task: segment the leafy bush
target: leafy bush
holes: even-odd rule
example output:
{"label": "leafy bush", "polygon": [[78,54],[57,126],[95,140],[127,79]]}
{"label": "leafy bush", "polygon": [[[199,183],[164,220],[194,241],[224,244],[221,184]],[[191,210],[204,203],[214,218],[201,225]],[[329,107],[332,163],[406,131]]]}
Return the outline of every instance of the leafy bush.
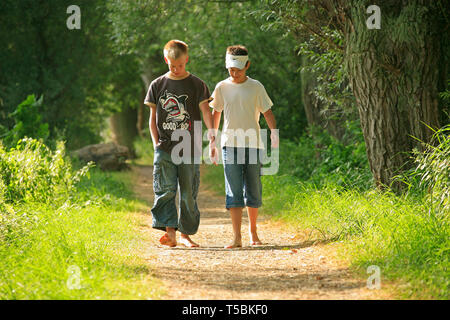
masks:
{"label": "leafy bush", "polygon": [[450,125],[449,125],[435,132],[434,140],[438,142],[437,147],[432,144],[427,144],[427,148],[426,152],[421,154],[417,157],[418,164],[418,169],[423,171],[421,183],[422,183],[430,189],[430,194],[431,202],[444,212],[450,212],[450,201],[449,203],[450,193]]}
{"label": "leafy bush", "polygon": [[[161,294],[158,283],[149,274],[148,265],[135,254],[143,240],[136,228],[136,222],[129,212],[143,212],[147,209],[145,204],[137,201],[130,191],[132,182],[128,172],[106,173],[96,169],[91,170],[89,164],[76,171],[70,160],[64,156],[65,148],[63,143],[58,143],[56,150],[52,151],[41,142],[29,138],[20,140],[16,146],[8,151],[0,146],[0,299],[118,299],[155,298]],[[71,284],[73,266],[79,271],[79,287],[72,289]]]}
{"label": "leafy bush", "polygon": [[[435,298],[448,299],[449,231],[450,162],[449,125],[436,132],[433,141],[425,146],[425,152],[415,151],[414,159],[418,165],[410,173],[399,178],[409,185],[409,192],[403,195],[396,195],[388,191],[382,192],[370,187],[371,176],[365,160],[364,146],[356,131],[348,138],[353,144],[343,144],[334,140],[325,133],[315,133],[313,137],[305,136],[300,139],[297,148],[292,144],[286,149],[290,157],[283,156],[281,175],[263,177],[263,190],[264,212],[288,222],[290,226],[303,230],[309,230],[311,236],[319,239],[342,240],[347,254],[354,265],[365,271],[368,265],[378,265],[386,279],[401,279],[402,292],[409,297]],[[289,171],[293,172],[295,176],[289,176]]]}
{"label": "leafy bush", "polygon": [[371,187],[373,180],[368,164],[363,137],[358,123],[349,121],[346,122],[347,130],[342,142],[333,137],[325,131],[318,128],[310,128],[309,133],[299,138],[297,142],[286,141],[282,141],[280,148],[280,153],[284,157],[280,162],[280,174],[286,174],[291,175],[304,182],[309,182],[318,186],[322,186],[330,183],[342,186],[366,189]]}
{"label": "leafy bush", "polygon": [[398,280],[403,292],[409,297],[435,298],[448,299],[449,278],[448,274],[450,239],[449,235],[450,229],[448,218],[444,215],[429,215],[429,207],[426,202],[415,197],[399,196],[389,192],[382,192],[376,189],[361,191],[330,184],[317,188],[309,184],[300,182],[287,176],[263,176],[263,213],[272,215],[276,218],[286,222],[289,227],[309,234],[310,240],[342,241],[343,253],[359,271],[364,272],[370,264],[381,267],[383,284],[385,279]]}
{"label": "leafy bush", "polygon": [[434,133],[431,143],[423,143],[425,151],[421,152],[414,149],[414,157],[417,165],[414,169],[397,178],[407,184],[411,190],[415,191],[419,190],[422,195],[427,198],[431,208],[435,212],[450,212],[450,204],[449,200],[450,196],[450,125],[446,125]]}
{"label": "leafy bush", "polygon": [[37,201],[45,203],[54,202],[62,195],[69,196],[82,176],[86,174],[91,165],[90,164],[73,173],[71,161],[65,158],[65,148],[64,143],[59,142],[55,151],[52,151],[41,142],[30,138],[26,138],[18,141],[16,146],[8,151],[0,144],[0,185],[3,186],[0,195],[4,202],[31,201]]}
{"label": "leafy bush", "polygon": [[49,136],[49,127],[47,123],[43,123],[41,113],[43,101],[43,95],[37,101],[34,95],[29,95],[26,100],[19,104],[15,111],[8,115],[13,118],[15,122],[13,129],[3,134],[6,146],[10,147],[16,145],[19,140],[25,137],[31,137],[37,139],[41,139],[45,141]]}

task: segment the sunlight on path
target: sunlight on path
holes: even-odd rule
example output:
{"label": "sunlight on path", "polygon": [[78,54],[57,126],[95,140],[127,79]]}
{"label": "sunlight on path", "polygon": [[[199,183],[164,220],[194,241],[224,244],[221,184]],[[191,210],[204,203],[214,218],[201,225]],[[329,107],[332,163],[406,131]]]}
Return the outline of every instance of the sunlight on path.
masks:
{"label": "sunlight on path", "polygon": [[[201,214],[201,221],[198,233],[191,238],[200,244],[200,248],[188,248],[181,246],[170,248],[160,245],[158,239],[162,236],[162,232],[151,228],[151,216],[149,211],[145,216],[145,224],[141,229],[148,241],[143,256],[153,268],[154,275],[165,283],[168,294],[164,299],[390,299],[383,290],[367,290],[365,280],[353,279],[347,269],[332,259],[325,249],[326,245],[314,245],[309,241],[304,241],[297,235],[284,231],[281,226],[263,217],[259,218],[259,233],[264,245],[257,247],[249,247],[247,231],[248,223],[244,213],[242,230],[244,247],[232,250],[222,248],[232,240],[231,222],[228,213],[224,207],[224,199],[207,190],[201,183],[199,198],[199,206]],[[152,180],[152,166],[132,166],[136,180],[135,191],[138,196],[148,202],[150,208],[153,201]]]}

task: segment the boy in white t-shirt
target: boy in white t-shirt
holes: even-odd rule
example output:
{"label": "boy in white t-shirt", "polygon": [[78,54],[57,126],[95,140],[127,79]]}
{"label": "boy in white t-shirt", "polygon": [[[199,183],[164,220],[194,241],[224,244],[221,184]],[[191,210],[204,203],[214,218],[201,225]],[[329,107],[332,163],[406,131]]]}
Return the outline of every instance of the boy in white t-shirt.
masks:
{"label": "boy in white t-shirt", "polygon": [[[248,58],[248,51],[244,46],[236,45],[227,48],[226,57],[226,64],[230,77],[218,83],[212,95],[213,101],[209,104],[213,108],[214,130],[218,129],[222,112],[224,113],[224,122],[221,139],[221,143],[224,167],[226,198],[226,207],[230,212],[232,221],[234,237],[233,242],[225,248],[242,247],[241,231],[242,209],[247,206],[249,224],[250,245],[262,245],[257,233],[256,221],[258,214],[258,209],[262,204],[262,188],[260,175],[261,169],[260,153],[264,146],[261,139],[259,121],[260,114],[263,114],[271,131],[271,142],[272,148],[278,148],[278,137],[275,118],[270,108],[273,104],[264,87],[260,82],[247,76],[246,73],[250,66],[250,62]],[[217,158],[217,149],[212,141],[211,150],[211,158]]]}

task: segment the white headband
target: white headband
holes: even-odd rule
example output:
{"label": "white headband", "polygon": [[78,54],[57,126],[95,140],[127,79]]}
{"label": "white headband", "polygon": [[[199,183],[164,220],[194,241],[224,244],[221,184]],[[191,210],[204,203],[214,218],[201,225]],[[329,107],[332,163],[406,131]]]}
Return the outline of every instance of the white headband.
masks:
{"label": "white headband", "polygon": [[243,69],[245,66],[248,60],[248,55],[244,56],[240,55],[232,55],[227,53],[226,56],[226,69],[234,67],[239,69]]}

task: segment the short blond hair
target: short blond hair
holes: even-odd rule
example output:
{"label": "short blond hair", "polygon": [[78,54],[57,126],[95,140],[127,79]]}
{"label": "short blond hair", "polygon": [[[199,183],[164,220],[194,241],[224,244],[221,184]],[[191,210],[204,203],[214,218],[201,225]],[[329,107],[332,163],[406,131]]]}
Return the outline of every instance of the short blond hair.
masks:
{"label": "short blond hair", "polygon": [[164,57],[173,59],[177,59],[183,55],[187,55],[188,53],[188,45],[184,42],[180,40],[169,40],[164,47]]}

